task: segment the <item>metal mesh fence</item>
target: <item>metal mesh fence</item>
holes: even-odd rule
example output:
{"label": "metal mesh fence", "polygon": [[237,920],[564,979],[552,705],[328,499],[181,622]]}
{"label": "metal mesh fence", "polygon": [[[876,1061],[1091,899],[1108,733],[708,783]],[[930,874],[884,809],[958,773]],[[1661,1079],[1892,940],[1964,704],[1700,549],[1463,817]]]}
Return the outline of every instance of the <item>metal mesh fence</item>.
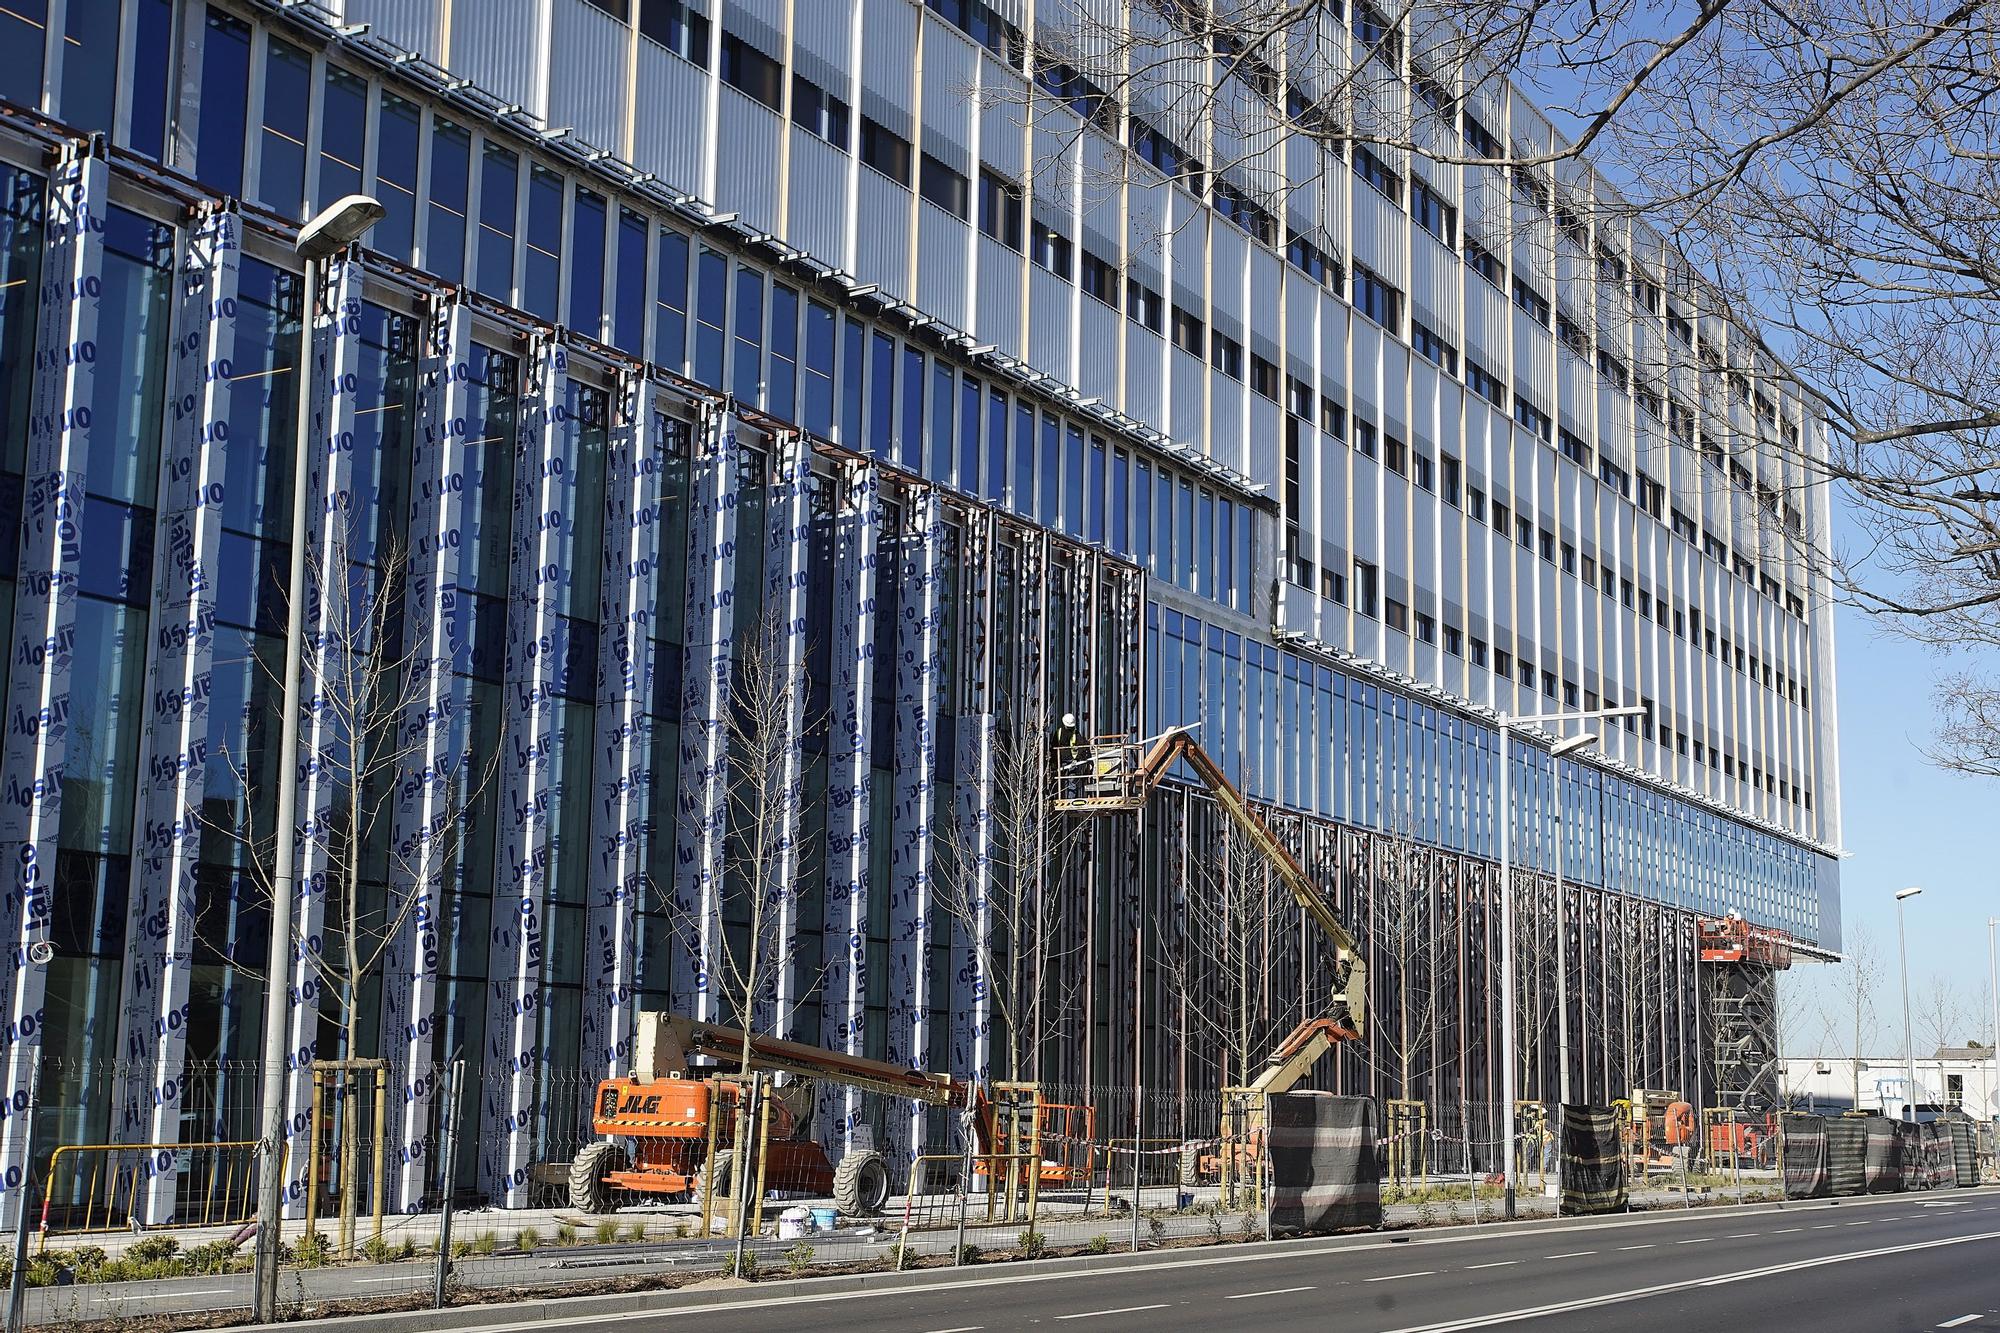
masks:
{"label": "metal mesh fence", "polygon": [[[909,1267],[1265,1238],[1270,1181],[1259,1098],[1056,1084],[983,1086],[970,1107],[762,1074],[609,1085],[582,1071],[537,1068],[526,1188],[494,1188],[487,1092],[515,1072],[442,1066],[413,1078],[370,1061],[319,1064],[301,1075],[306,1116],[284,1151],[285,1179],[302,1183],[287,1209],[278,1301],[290,1313],[483,1301],[540,1293],[668,1286],[722,1274],[797,1276],[865,1265]],[[37,1322],[246,1309],[252,1301],[251,1257],[258,1188],[267,1169],[248,1100],[255,1070],[216,1070],[211,1087],[230,1091],[190,1114],[176,1143],[120,1143],[73,1107],[40,1107],[28,1220],[27,1315]],[[1503,1216],[1509,1142],[1502,1107],[1393,1101],[1377,1106],[1377,1151],[1386,1226],[1485,1224]],[[1726,1121],[1677,1155],[1653,1141],[1628,1113],[1624,1134],[1633,1207],[1669,1207],[1782,1193],[1774,1165],[1746,1147],[1755,1136]],[[1556,1212],[1555,1106],[1520,1103],[1511,1144],[1520,1215]],[[59,1087],[106,1087],[96,1076],[50,1081]],[[1733,1142],[1746,1148],[1728,1160],[1713,1147]]]}

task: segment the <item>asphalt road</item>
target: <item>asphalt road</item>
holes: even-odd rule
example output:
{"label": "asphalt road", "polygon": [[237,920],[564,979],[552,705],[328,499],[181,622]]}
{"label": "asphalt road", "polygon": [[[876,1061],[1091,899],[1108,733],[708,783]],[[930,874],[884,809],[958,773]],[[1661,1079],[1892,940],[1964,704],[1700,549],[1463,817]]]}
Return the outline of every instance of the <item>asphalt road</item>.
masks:
{"label": "asphalt road", "polygon": [[725,1306],[563,1321],[564,1327],[745,1333],[777,1327],[965,1333],[1038,1325],[1110,1333],[1117,1329],[1332,1328],[1344,1333],[1445,1333],[1519,1323],[1562,1333],[1739,1330],[1767,1333],[2000,1328],[2000,1195],[1982,1190],[1953,1200],[1916,1195],[1872,1202],[1640,1216],[1584,1226],[1471,1229],[1373,1241],[1359,1248],[1311,1242],[1255,1252],[1190,1252],[1179,1262],[1030,1277],[993,1271],[920,1288],[835,1296],[745,1300]]}
{"label": "asphalt road", "polygon": [[[1434,1333],[1518,1323],[1549,1330],[1752,1330],[1758,1333],[2000,1328],[2000,1191],[1985,1190],[1639,1214],[1588,1222],[1531,1222],[1157,1253],[1065,1271],[1027,1272],[998,1265],[939,1272],[921,1286],[808,1296],[746,1295],[728,1304],[548,1321],[543,1327],[745,1333],[777,1327],[967,1333],[1032,1325],[1110,1333],[1122,1328],[1333,1327],[1344,1333]],[[31,1290],[28,1313],[32,1322],[237,1307],[248,1301],[248,1277],[233,1276]],[[536,1286],[659,1270],[660,1248],[631,1246],[537,1256],[460,1259],[461,1274],[475,1285],[512,1286],[525,1294]],[[345,1266],[293,1274],[286,1299],[311,1301],[428,1290],[428,1264]]]}

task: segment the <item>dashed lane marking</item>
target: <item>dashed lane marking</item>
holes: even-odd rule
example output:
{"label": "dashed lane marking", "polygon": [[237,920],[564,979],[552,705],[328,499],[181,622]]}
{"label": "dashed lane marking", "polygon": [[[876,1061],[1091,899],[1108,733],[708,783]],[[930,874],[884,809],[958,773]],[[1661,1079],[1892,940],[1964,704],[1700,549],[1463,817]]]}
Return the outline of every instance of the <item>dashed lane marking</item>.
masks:
{"label": "dashed lane marking", "polygon": [[1422,1270],[1412,1272],[1388,1275],[1364,1279],[1364,1282],[1372,1283],[1426,1276],[1435,1275],[1436,1270]]}
{"label": "dashed lane marking", "polygon": [[1134,1313],[1167,1308],[1164,1302],[1144,1305],[1075,1313],[1055,1316],[1056,1320],[1070,1320],[1130,1313]]}
{"label": "dashed lane marking", "polygon": [[1596,1251],[1576,1251],[1574,1252],[1567,1252],[1545,1256],[1545,1259],[1552,1260],[1576,1257],[1582,1257],[1596,1254]]}
{"label": "dashed lane marking", "polygon": [[1971,1313],[1940,1323],[1937,1327],[1941,1329],[1953,1328],[1968,1324],[1982,1319],[1983,1315],[1976,1313]]}
{"label": "dashed lane marking", "polygon": [[1248,1299],[1285,1294],[1290,1294],[1317,1290],[1317,1286],[1309,1285],[1291,1287],[1252,1292],[1238,1293],[1226,1296],[1225,1299],[1232,1300]]}
{"label": "dashed lane marking", "polygon": [[1516,1265],[1522,1261],[1514,1260],[1491,1262],[1465,1266],[1465,1271],[1470,1271]]}

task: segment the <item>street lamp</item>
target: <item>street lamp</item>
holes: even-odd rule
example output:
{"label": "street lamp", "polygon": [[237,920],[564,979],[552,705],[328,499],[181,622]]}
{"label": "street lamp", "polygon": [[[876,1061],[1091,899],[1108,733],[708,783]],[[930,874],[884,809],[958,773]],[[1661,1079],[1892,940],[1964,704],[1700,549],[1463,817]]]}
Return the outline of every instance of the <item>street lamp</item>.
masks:
{"label": "street lamp", "polygon": [[1912,1039],[1903,905],[1909,899],[1923,893],[1922,888],[1913,886],[1898,891],[1894,896],[1897,906],[1898,939],[1903,1018],[1905,1033],[1906,1081],[1905,1116],[1914,1124],[1917,1087],[1914,1071],[1914,1048]]}
{"label": "street lamp", "polygon": [[1992,1064],[1988,1081],[1988,1116],[2000,1120],[2000,944],[1996,944],[1996,930],[2000,930],[2000,917],[1988,918],[1989,944],[1989,998],[1991,1002],[1993,1023],[1989,1043],[1989,1058]]}
{"label": "street lamp", "polygon": [[[1564,843],[1562,833],[1562,812],[1558,771],[1558,798],[1553,816],[1556,832],[1555,881],[1557,952],[1559,1099],[1563,1104],[1571,1100],[1570,1048],[1571,1040],[1567,960],[1562,955],[1567,942],[1566,903],[1563,880]],[[1598,741],[1598,734],[1585,731],[1557,742],[1550,749],[1552,760],[1587,749]]]}
{"label": "street lamp", "polygon": [[[1643,705],[1620,708],[1517,716],[1502,715],[1498,720],[1498,806],[1501,910],[1501,1006],[1502,1088],[1504,1215],[1512,1219],[1517,1213],[1516,1138],[1517,1132],[1515,1056],[1516,988],[1511,871],[1511,827],[1509,750],[1511,729],[1516,726],[1616,718],[1644,714]],[[1574,744],[1561,753],[1583,747]]]}
{"label": "street lamp", "polygon": [[262,1086],[264,1121],[255,1262],[255,1312],[260,1321],[275,1321],[286,1135],[286,1069],[288,1052],[290,948],[295,902],[295,831],[298,790],[297,746],[301,705],[300,672],[305,649],[303,623],[308,486],[311,470],[310,363],[321,263],[347,248],[384,216],[384,206],[372,197],[353,193],[334,202],[303,225],[294,247],[304,261],[302,323],[297,394],[293,495],[284,672],[271,913],[267,957]]}

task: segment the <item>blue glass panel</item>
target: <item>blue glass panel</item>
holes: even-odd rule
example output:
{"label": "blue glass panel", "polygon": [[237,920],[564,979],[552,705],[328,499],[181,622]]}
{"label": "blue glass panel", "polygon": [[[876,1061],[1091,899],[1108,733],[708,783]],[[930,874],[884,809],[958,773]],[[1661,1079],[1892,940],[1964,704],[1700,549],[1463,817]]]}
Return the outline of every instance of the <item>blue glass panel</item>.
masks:
{"label": "blue glass panel", "polygon": [[762,352],[764,309],[764,278],[760,271],[741,265],[735,275],[733,391],[738,400],[748,404],[763,405],[763,375]]}
{"label": "blue glass panel", "polygon": [[[588,337],[603,339],[605,264],[605,236],[609,209],[604,199],[590,191],[578,188],[572,209],[568,323],[571,328]],[[638,290],[643,291],[643,267],[638,277]]]}
{"label": "blue glass panel", "polygon": [[[369,233],[369,245],[408,263],[413,255],[417,209],[418,161],[421,123],[418,106],[385,91],[382,96],[378,115],[377,182],[376,196],[384,209],[384,217]],[[462,216],[458,227],[459,247],[462,251]],[[434,192],[440,183],[433,163]]]}
{"label": "blue glass panel", "polygon": [[[196,174],[201,182],[222,194],[234,196],[242,194],[245,157],[251,33],[248,24],[210,7],[207,12],[201,68],[201,115],[198,123]],[[36,83],[39,87],[40,33],[36,33]],[[38,94],[23,100],[38,102]]]}
{"label": "blue glass panel", "polygon": [[263,91],[264,100],[259,145],[258,201],[288,217],[303,215],[306,180],[306,150],[312,67],[311,57],[306,51],[274,38],[268,42]]}
{"label": "blue glass panel", "polygon": [[619,211],[614,289],[612,343],[635,357],[644,354],[645,322],[649,299],[648,283],[650,224],[646,216],[623,207]]}

